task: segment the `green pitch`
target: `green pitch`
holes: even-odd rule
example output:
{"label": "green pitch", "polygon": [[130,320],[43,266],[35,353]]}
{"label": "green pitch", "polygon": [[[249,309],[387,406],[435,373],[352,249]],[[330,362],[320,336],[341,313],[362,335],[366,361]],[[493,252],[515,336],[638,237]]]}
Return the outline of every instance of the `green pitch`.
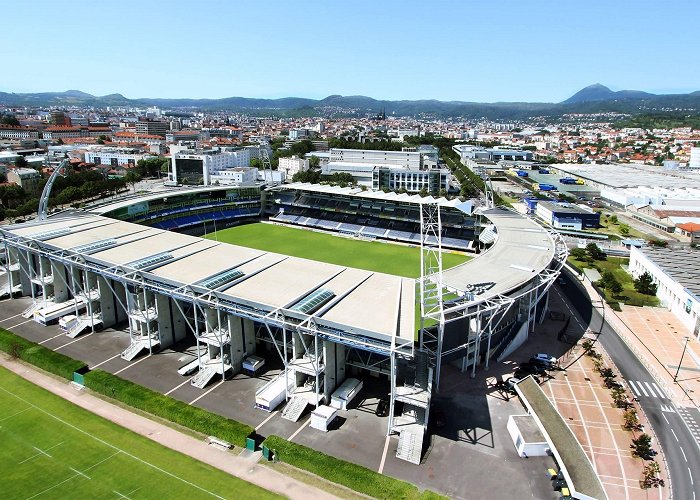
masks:
{"label": "green pitch", "polygon": [[175,452],[84,410],[26,381],[3,368],[0,368],[0,491],[4,499],[76,499],[80,498],[129,499],[155,498],[168,499],[225,498],[273,498],[273,495],[253,485],[179,453]]}
{"label": "green pitch", "polygon": [[[302,229],[260,223],[239,226],[208,234],[207,238],[232,244],[335,264],[412,278],[420,276],[420,252],[419,248],[376,241],[365,241]],[[443,257],[443,267],[447,269],[467,261],[471,258],[461,254],[444,252]]]}

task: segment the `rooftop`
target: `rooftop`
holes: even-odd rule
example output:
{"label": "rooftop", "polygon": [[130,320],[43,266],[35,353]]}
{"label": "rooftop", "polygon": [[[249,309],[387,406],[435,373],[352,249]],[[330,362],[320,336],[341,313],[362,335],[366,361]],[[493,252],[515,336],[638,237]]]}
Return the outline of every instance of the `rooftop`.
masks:
{"label": "rooftop", "polygon": [[681,285],[686,289],[697,297],[700,297],[700,251],[692,250],[673,250],[666,248],[643,247],[645,248],[632,251],[639,251],[644,255],[666,274]]}

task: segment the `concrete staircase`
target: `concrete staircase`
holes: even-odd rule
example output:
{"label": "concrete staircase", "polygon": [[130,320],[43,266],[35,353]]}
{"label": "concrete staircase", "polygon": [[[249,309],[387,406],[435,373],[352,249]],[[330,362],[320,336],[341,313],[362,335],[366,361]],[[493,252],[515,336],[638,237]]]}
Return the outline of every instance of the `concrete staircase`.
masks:
{"label": "concrete staircase", "polygon": [[298,421],[305,409],[308,404],[308,400],[302,396],[293,396],[282,412],[281,416],[285,419],[294,422]]}
{"label": "concrete staircase", "polygon": [[217,373],[216,367],[209,365],[204,365],[198,372],[190,381],[191,385],[201,389],[205,387]]}

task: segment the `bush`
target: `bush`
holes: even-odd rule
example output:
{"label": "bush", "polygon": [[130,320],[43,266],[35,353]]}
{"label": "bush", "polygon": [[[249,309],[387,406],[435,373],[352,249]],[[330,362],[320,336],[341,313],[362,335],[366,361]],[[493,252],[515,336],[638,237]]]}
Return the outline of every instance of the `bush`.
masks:
{"label": "bush", "polygon": [[[418,488],[409,483],[383,475],[359,465],[341,460],[304,446],[289,442],[277,436],[272,435],[265,439],[264,444],[269,448],[275,451],[276,456],[286,463],[313,473],[328,480],[348,487],[358,492],[380,499],[404,499],[419,498]],[[425,492],[421,497],[428,498],[435,498],[435,494],[431,492]]]}
{"label": "bush", "polygon": [[658,463],[654,461],[649,463],[644,466],[642,478],[640,485],[642,489],[646,489],[663,487],[665,484],[664,480],[659,477],[660,471],[660,467]]}
{"label": "bush", "polygon": [[9,353],[13,358],[20,359],[37,367],[47,372],[52,373],[68,380],[72,380],[73,376],[73,372],[86,368],[86,364],[83,362],[53,351],[35,343],[18,336],[7,330],[0,328],[0,350]]}
{"label": "bush", "polygon": [[246,438],[255,431],[252,427],[205,410],[185,403],[98,369],[85,374],[85,385],[92,390],[122,402],[130,406],[204,434],[214,436],[240,446],[244,446]]}

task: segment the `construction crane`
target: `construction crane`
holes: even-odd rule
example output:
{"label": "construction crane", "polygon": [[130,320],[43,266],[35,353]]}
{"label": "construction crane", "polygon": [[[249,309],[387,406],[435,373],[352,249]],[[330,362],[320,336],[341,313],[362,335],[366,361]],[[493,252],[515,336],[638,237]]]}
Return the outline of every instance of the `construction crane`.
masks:
{"label": "construction crane", "polygon": [[39,203],[38,214],[38,220],[46,220],[48,213],[48,205],[52,187],[58,176],[65,176],[65,171],[69,163],[69,159],[64,159],[53,171],[46,184],[44,187]]}

